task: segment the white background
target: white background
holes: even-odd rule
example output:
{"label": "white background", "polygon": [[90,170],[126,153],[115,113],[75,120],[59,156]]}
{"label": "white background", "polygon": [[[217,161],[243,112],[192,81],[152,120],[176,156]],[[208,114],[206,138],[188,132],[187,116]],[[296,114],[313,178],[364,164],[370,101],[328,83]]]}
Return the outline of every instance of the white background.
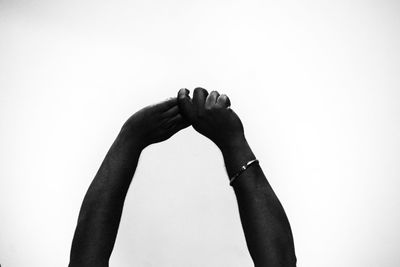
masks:
{"label": "white background", "polygon": [[[66,266],[81,201],[103,158],[125,120],[138,109],[175,95],[179,88],[200,86],[229,95],[234,109],[242,119],[248,140],[287,212],[293,230],[299,266],[390,267],[400,266],[399,193],[400,161],[400,4],[396,1],[187,1],[180,0],[156,1],[44,1],[0,0],[0,263],[3,267],[20,266]],[[241,227],[234,193],[229,186],[221,155],[212,143],[189,127],[164,143],[151,146],[143,152],[127,198],[117,239],[110,266],[252,266]]]}

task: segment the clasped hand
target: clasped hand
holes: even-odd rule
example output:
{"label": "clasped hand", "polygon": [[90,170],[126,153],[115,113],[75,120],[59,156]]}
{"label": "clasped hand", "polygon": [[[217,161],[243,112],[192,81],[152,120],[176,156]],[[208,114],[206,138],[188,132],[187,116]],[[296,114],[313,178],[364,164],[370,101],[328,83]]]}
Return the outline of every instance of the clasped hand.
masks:
{"label": "clasped hand", "polygon": [[211,140],[222,150],[244,139],[244,132],[242,123],[239,117],[230,107],[231,104],[228,96],[214,91],[209,92],[202,88],[196,88],[193,93],[193,99],[189,95],[189,90],[185,89],[179,90],[177,97],[172,98],[157,104],[148,106],[140,110],[131,116],[125,123],[121,131],[130,139],[134,139],[142,149],[152,144],[164,141],[179,131],[191,125],[198,132]]}
{"label": "clasped hand", "polygon": [[[208,93],[204,88],[196,88],[191,99],[188,89],[181,89],[177,96],[157,104],[145,107],[134,114],[125,122],[116,140],[112,145],[89,188],[83,201],[77,225],[71,250],[70,267],[81,266],[109,266],[109,259],[114,245],[126,195],[137,165],[140,153],[146,146],[166,140],[179,131],[191,125],[196,131],[210,139],[219,147],[222,152],[228,176],[233,177],[230,184],[234,189],[237,198],[242,224],[250,254],[256,266],[296,266],[293,238],[287,217],[276,195],[272,189],[259,165],[253,164],[251,168],[244,168],[239,166],[247,166],[256,159],[245,139],[242,122],[234,111],[230,107],[231,103],[228,97],[215,91]],[[240,175],[241,179],[236,179]]]}

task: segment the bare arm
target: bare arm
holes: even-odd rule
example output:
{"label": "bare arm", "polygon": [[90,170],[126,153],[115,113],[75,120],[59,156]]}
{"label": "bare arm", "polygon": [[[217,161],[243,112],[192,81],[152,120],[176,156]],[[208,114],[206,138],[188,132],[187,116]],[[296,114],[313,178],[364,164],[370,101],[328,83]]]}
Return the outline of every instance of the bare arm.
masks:
{"label": "bare arm", "polygon": [[[232,183],[237,199],[243,229],[245,234],[247,245],[255,266],[296,266],[296,260],[292,235],[289,223],[283,208],[258,164],[253,164]],[[221,149],[229,177],[233,176],[240,168],[255,157],[246,140],[244,134],[243,126],[238,116],[230,107],[230,99],[225,95],[220,95],[215,90],[209,94],[205,89],[195,88],[192,99],[190,99],[188,90],[181,89],[178,94],[179,106],[183,115],[191,122],[195,130],[212,140]]]}
{"label": "bare arm", "polygon": [[131,116],[124,125],[108,152],[85,196],[82,204],[72,244],[69,266],[95,266],[99,267],[107,266],[111,255],[116,238],[126,195],[137,166],[139,157],[143,149],[147,146],[167,139],[181,129],[188,125],[179,113],[176,97],[174,98],[143,109]]}
{"label": "bare arm", "polygon": [[[256,266],[296,266],[296,260],[293,239],[288,219],[280,202],[266,178],[259,164],[253,164],[234,180],[232,184],[236,195],[243,229],[245,234],[247,244],[249,251]],[[251,160],[256,158],[252,152],[244,137],[230,146],[222,150],[226,167],[229,177],[232,177],[238,170],[238,166],[242,166]]]}

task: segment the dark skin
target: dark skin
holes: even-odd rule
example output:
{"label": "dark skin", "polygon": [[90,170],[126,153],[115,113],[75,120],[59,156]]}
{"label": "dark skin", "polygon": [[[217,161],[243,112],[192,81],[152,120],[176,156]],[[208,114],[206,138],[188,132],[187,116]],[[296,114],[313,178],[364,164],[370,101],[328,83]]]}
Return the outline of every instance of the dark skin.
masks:
{"label": "dark skin", "polygon": [[[288,219],[281,204],[258,164],[253,164],[232,183],[238,203],[241,221],[249,251],[255,266],[296,266],[296,260],[293,239]],[[206,89],[196,88],[193,93],[193,100],[189,96],[189,90],[181,89],[178,94],[178,100],[181,111],[184,116],[192,125],[195,130],[208,138],[216,144],[222,152],[228,176],[232,177],[246,163],[256,158],[245,137],[243,126],[238,116],[230,107],[230,99],[225,95],[221,95],[213,90],[209,95]]]}
{"label": "dark skin", "polygon": [[164,141],[180,130],[190,125],[182,117],[179,111],[176,97],[155,105],[146,107],[131,116],[126,122],[109,150],[87,192],[82,204],[72,244],[69,266],[108,266],[110,257],[116,238],[126,194],[136,169],[139,157],[143,149],[152,144]]}
{"label": "dark skin", "polygon": [[[178,97],[144,108],[133,115],[127,120],[107,154],[88,190],[82,204],[72,245],[69,266],[108,266],[109,261],[116,238],[125,198],[136,168],[142,150],[152,144],[164,141],[180,130],[191,124],[194,129],[214,142],[222,152],[224,159],[228,176],[232,177],[242,166],[255,157],[246,140],[244,134],[243,126],[238,116],[230,107],[230,99],[226,96],[214,91],[209,94],[205,89],[195,88],[192,100],[187,89],[181,89],[178,93]],[[232,183],[237,198],[241,220],[246,239],[247,245],[255,266],[296,266],[296,260],[292,236],[289,223],[282,206],[272,189],[258,164],[253,164]]]}

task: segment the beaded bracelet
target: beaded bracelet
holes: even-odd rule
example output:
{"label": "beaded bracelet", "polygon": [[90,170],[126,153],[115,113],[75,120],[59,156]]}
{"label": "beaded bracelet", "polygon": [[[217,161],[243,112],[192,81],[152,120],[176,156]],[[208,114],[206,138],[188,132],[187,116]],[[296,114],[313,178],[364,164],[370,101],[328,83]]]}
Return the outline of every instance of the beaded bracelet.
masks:
{"label": "beaded bracelet", "polygon": [[259,162],[257,159],[253,159],[255,160],[252,160],[248,162],[240,168],[240,170],[234,175],[230,178],[230,185],[232,186],[233,181],[238,177],[247,169],[252,165],[256,163],[260,163]]}

